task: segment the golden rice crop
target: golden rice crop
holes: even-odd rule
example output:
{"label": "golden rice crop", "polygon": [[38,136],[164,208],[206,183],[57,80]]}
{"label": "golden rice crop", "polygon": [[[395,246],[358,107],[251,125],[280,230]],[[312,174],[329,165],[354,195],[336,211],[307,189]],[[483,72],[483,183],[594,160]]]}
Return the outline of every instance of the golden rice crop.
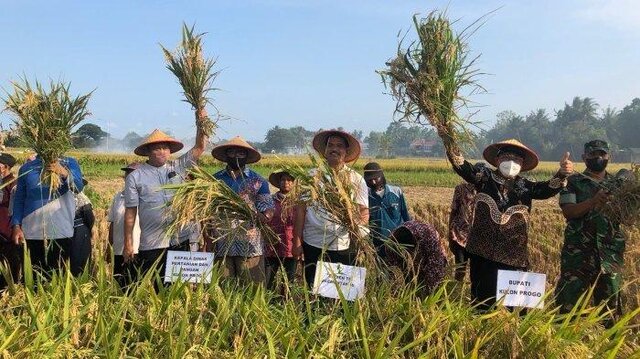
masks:
{"label": "golden rice crop", "polygon": [[4,100],[6,110],[14,116],[14,122],[19,136],[23,143],[32,149],[42,158],[43,168],[41,175],[42,182],[50,187],[50,194],[54,194],[60,184],[60,178],[47,170],[46,166],[54,163],[67,151],[72,148],[71,131],[87,117],[91,114],[87,108],[88,101],[92,93],[72,97],[69,90],[70,84],[51,81],[49,89],[45,89],[41,83],[36,81],[34,87],[24,78],[21,82],[12,82],[13,92],[8,94]]}
{"label": "golden rice crop", "polygon": [[217,120],[215,121],[210,118],[205,108],[207,104],[211,104],[211,98],[207,97],[210,91],[217,90],[211,86],[220,72],[212,70],[217,61],[212,58],[205,58],[203,54],[203,39],[204,33],[198,34],[194,33],[194,25],[190,28],[185,24],[183,24],[182,31],[182,40],[176,51],[172,52],[161,46],[164,54],[168,69],[176,76],[183,89],[183,93],[185,97],[184,101],[190,104],[195,111],[196,124],[197,128],[207,136],[211,137],[216,129]]}

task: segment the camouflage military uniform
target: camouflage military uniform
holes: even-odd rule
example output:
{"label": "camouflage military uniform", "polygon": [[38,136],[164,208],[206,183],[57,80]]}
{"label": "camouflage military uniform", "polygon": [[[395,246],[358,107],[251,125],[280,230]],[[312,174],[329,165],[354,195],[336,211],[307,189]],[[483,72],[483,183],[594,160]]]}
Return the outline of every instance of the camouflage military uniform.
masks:
{"label": "camouflage military uniform", "polygon": [[[620,229],[620,224],[611,221],[597,211],[592,210],[581,218],[568,220],[565,232],[565,239],[561,254],[561,274],[556,290],[556,302],[564,313],[570,311],[582,294],[586,292],[595,284],[593,299],[596,304],[606,300],[610,309],[615,309],[617,315],[621,311],[619,294],[621,289],[622,280],[623,255],[625,247],[625,238]],[[580,203],[589,199],[597,193],[601,187],[593,180],[580,175],[574,175],[568,178],[568,185],[560,194],[560,205]],[[611,179],[610,175],[606,173],[604,181]]]}

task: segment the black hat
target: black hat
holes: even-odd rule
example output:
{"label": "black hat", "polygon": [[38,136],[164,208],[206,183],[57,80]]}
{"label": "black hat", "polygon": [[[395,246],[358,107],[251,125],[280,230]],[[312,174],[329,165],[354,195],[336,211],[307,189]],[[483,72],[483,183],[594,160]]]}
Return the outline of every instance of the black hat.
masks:
{"label": "black hat", "polygon": [[584,154],[588,154],[595,151],[602,151],[606,153],[609,153],[610,149],[609,145],[606,141],[600,140],[593,140],[586,143],[585,142],[584,149]]}
{"label": "black hat", "polygon": [[364,176],[377,174],[382,173],[383,171],[380,165],[376,162],[368,162],[364,167]]}
{"label": "black hat", "polygon": [[11,155],[7,153],[0,153],[0,163],[1,163],[10,167],[12,167],[14,166],[16,162],[16,158]]}

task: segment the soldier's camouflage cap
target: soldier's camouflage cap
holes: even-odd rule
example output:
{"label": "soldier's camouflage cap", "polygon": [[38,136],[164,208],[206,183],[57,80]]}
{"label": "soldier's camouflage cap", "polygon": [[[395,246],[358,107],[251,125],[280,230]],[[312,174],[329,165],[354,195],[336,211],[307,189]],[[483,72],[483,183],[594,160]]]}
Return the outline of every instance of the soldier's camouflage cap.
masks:
{"label": "soldier's camouflage cap", "polygon": [[610,149],[609,145],[606,141],[600,140],[593,140],[586,143],[585,142],[584,149],[584,153],[588,154],[589,153],[596,151],[602,151],[606,153],[609,153]]}

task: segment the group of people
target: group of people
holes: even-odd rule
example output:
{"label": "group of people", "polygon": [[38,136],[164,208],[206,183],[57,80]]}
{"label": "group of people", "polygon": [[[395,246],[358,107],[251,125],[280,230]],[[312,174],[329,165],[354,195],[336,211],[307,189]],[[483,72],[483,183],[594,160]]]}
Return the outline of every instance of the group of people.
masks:
{"label": "group of people", "polygon": [[585,293],[593,286],[592,302],[596,304],[602,303],[618,317],[622,310],[620,300],[625,239],[619,223],[603,214],[601,210],[611,198],[610,189],[604,184],[613,178],[606,170],[610,157],[610,147],[606,141],[594,140],[585,143],[582,158],[586,166],[584,173],[575,173],[568,152],[561,158],[559,170],[549,181],[533,182],[521,176],[521,172],[532,170],[538,165],[538,158],[535,152],[516,140],[508,140],[490,145],[484,150],[483,158],[496,169],[489,168],[483,162],[473,165],[460,156],[448,154],[454,170],[466,181],[455,188],[451,209],[449,225],[449,247],[455,259],[457,280],[464,280],[467,263],[469,267],[472,299],[482,308],[488,308],[495,303],[497,274],[498,270],[528,271],[530,265],[528,255],[528,221],[533,199],[547,199],[559,193],[559,204],[567,223],[561,255],[560,276],[556,286],[555,300],[561,312],[568,313]]}
{"label": "group of people", "polygon": [[[223,276],[274,287],[279,270],[290,282],[295,279],[297,263],[304,262],[303,274],[308,286],[312,287],[318,260],[354,265],[353,235],[346,226],[334,220],[323,205],[312,201],[292,207],[284,205],[296,179],[284,170],[272,172],[266,179],[247,166],[261,160],[260,153],[239,136],[213,148],[211,155],[226,165],[213,176],[227,185],[255,211],[257,220],[270,226],[280,239],[276,244],[267,244],[256,224],[231,219],[228,227],[211,229],[201,223],[192,223],[171,234],[167,230],[174,218],[170,204],[175,193],[165,186],[189,181],[189,170],[203,154],[208,138],[198,130],[194,147],[174,160],[170,156],[183,148],[183,143],[156,129],[133,152],[147,159],[124,167],[124,189],[115,195],[108,213],[109,239],[113,253],[113,274],[123,287],[152,270],[163,275],[167,251],[213,251]],[[528,253],[528,222],[533,200],[550,198],[560,193],[560,206],[567,221],[556,300],[563,311],[568,311],[589,287],[595,286],[594,299],[619,312],[625,239],[619,224],[603,215],[600,210],[610,197],[600,184],[611,176],[606,170],[610,152],[607,142],[596,140],[586,143],[582,157],[587,167],[584,173],[576,174],[568,153],[563,156],[557,173],[548,181],[536,182],[523,177],[521,173],[534,169],[539,162],[536,153],[517,140],[508,140],[489,145],[482,154],[487,163],[472,164],[457,154],[447,153],[454,170],[466,182],[455,189],[450,218],[449,246],[457,266],[455,278],[462,281],[469,263],[472,300],[483,310],[495,303],[498,270],[528,271],[530,265]],[[81,193],[85,183],[78,162],[67,156],[54,163],[44,165],[39,156],[21,166],[16,180],[11,170],[17,161],[10,155],[3,152],[0,156],[0,174],[4,186],[0,194],[0,257],[18,281],[24,241],[33,266],[47,273],[69,260],[74,273],[80,273],[88,262],[91,250],[91,228],[94,222],[90,201]],[[389,243],[406,245],[414,260],[405,270],[414,273],[426,287],[435,288],[445,275],[446,259],[438,233],[432,225],[411,219],[402,190],[386,182],[382,167],[374,162],[366,164],[362,175],[348,165],[359,157],[361,149],[357,139],[344,131],[328,130],[315,134],[312,145],[333,172],[342,174],[353,188],[354,220],[371,241],[379,257],[391,264],[403,265],[402,257]],[[60,177],[62,184],[51,197],[49,188],[42,183],[40,173],[45,168]],[[272,195],[269,184],[278,189]]]}

